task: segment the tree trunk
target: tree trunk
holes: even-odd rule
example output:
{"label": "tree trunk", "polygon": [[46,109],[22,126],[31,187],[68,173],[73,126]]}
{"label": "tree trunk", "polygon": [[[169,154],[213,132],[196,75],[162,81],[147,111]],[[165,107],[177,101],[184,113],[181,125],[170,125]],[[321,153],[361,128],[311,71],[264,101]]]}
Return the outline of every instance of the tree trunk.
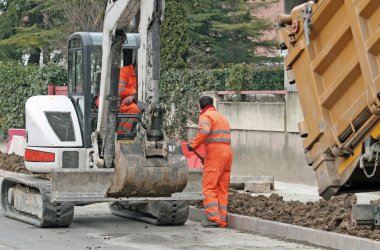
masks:
{"label": "tree trunk", "polygon": [[40,61],[40,59],[41,49],[36,49],[30,53],[30,58],[29,56],[28,64],[34,64],[38,65]]}
{"label": "tree trunk", "polygon": [[43,64],[48,64],[50,61],[50,50],[46,48],[42,50],[43,54]]}

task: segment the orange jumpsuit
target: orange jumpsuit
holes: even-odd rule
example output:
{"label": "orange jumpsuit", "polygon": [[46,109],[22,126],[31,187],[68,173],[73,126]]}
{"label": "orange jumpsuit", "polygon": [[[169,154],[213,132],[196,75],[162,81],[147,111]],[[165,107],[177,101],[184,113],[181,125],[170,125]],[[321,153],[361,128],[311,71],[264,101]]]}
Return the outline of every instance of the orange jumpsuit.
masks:
{"label": "orange jumpsuit", "polygon": [[[125,66],[120,69],[119,94],[119,96],[122,102],[119,108],[119,113],[134,114],[138,114],[140,111],[136,103],[132,101],[129,105],[122,101],[127,97],[136,95],[136,85],[137,85],[135,73],[132,65],[128,65],[130,66]],[[134,119],[130,118],[125,121],[120,123],[118,132],[127,133],[131,131],[133,124]]]}
{"label": "orange jumpsuit", "polygon": [[211,104],[203,109],[199,118],[199,122],[198,133],[191,145],[196,150],[201,144],[206,143],[206,155],[204,165],[204,171],[202,187],[204,196],[205,196],[204,203],[207,219],[218,223],[222,227],[227,227],[228,188],[230,180],[230,174],[233,156],[231,146],[230,126],[226,118],[219,113]]}

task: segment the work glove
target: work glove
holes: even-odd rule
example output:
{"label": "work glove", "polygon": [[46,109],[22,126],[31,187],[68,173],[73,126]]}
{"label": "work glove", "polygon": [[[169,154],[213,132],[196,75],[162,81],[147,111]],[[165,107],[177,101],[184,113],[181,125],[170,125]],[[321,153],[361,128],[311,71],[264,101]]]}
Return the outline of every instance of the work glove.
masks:
{"label": "work glove", "polygon": [[187,144],[187,147],[188,151],[193,151],[193,147],[192,149],[191,144]]}
{"label": "work glove", "polygon": [[130,96],[126,97],[123,101],[124,103],[128,105],[132,103],[134,99],[134,96]]}

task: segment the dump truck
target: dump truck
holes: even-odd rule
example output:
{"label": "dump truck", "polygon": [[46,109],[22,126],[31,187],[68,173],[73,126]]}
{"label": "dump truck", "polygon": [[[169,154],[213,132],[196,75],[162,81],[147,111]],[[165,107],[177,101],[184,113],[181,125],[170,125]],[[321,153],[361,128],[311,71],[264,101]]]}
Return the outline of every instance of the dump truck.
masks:
{"label": "dump truck", "polygon": [[[286,51],[287,55],[284,62],[289,81],[296,84],[303,115],[305,121],[299,123],[299,131],[303,141],[303,146],[308,163],[315,172],[319,188],[319,193],[323,198],[328,199],[337,194],[352,192],[371,192],[380,190],[380,120],[380,2],[376,0],[315,0],[308,1],[293,8],[290,14],[279,15],[277,19],[277,32],[281,51]],[[375,219],[379,214],[377,206],[358,205],[355,209],[357,221],[365,221],[379,225],[379,220]]]}
{"label": "dump truck", "polygon": [[[33,96],[27,100],[25,108],[25,120],[27,135],[27,143],[25,151],[25,167],[33,173],[49,175],[49,178],[41,178],[41,175],[26,175],[0,170],[0,206],[5,216],[41,227],[67,227],[72,223],[75,205],[86,205],[98,202],[109,202],[109,207],[112,213],[118,216],[135,219],[158,225],[182,225],[187,220],[190,200],[202,199],[200,193],[183,193],[189,178],[188,167],[179,142],[167,141],[162,125],[166,108],[159,100],[160,58],[160,25],[163,18],[164,0],[116,0],[108,1],[105,13],[103,33],[79,32],[71,35],[68,42],[68,96]],[[138,114],[119,114],[119,99],[118,90],[121,61],[125,55],[133,56],[137,66],[138,90],[138,100],[142,112]],[[134,126],[130,133],[124,134],[115,133],[122,119],[133,119]],[[137,30],[138,26],[138,33],[126,33],[130,29]]]}

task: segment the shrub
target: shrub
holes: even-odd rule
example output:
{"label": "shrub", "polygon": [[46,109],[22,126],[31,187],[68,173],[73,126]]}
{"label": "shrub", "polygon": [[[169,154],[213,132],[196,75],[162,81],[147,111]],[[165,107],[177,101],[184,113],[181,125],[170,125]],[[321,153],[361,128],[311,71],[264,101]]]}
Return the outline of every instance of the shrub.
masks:
{"label": "shrub", "polygon": [[42,67],[35,65],[24,66],[17,62],[0,62],[0,138],[6,136],[7,132],[9,128],[25,128],[24,119],[24,114],[25,104],[28,98],[35,95],[47,94],[47,84],[53,82],[57,85],[63,84],[66,80],[66,71],[64,67],[56,64],[50,64]]}
{"label": "shrub", "polygon": [[165,130],[170,139],[186,139],[185,130],[189,123],[197,123],[198,115],[198,99],[203,91],[213,91],[234,90],[238,91],[247,90],[276,90],[283,89],[283,72],[282,67],[260,67],[248,64],[236,64],[224,69],[198,70],[169,70],[162,73],[160,84],[160,98],[166,105],[168,109],[167,117],[165,125]]}

